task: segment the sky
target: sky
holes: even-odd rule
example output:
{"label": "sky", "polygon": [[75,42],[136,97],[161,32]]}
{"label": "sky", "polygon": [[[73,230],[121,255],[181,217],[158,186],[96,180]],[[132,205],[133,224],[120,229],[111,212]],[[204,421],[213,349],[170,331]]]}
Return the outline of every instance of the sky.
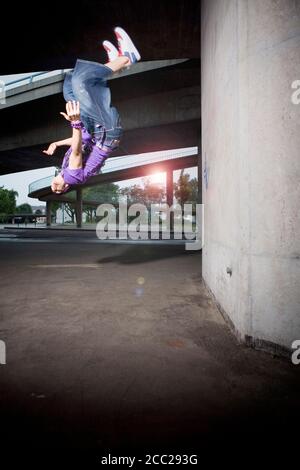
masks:
{"label": "sky", "polygon": [[0,186],[3,186],[7,189],[13,189],[18,192],[19,196],[17,198],[17,206],[24,203],[28,203],[31,205],[45,205],[45,203],[38,200],[39,199],[28,198],[28,186],[34,181],[54,174],[55,171],[55,167],[48,167],[46,168],[26,171],[15,173],[0,176]]}

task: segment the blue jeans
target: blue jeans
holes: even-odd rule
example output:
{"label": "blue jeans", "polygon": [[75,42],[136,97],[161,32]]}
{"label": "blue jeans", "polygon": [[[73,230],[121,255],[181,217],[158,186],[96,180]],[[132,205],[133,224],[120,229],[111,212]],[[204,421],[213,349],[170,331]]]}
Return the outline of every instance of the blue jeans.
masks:
{"label": "blue jeans", "polygon": [[122,135],[122,129],[120,117],[116,108],[111,106],[111,93],[107,83],[107,78],[113,73],[111,69],[105,65],[94,62],[78,59],[74,69],[66,74],[63,86],[63,94],[66,101],[74,100],[80,102],[80,109],[81,119],[85,127],[95,140],[96,145],[100,147],[105,147],[111,151],[115,150],[118,146]]}

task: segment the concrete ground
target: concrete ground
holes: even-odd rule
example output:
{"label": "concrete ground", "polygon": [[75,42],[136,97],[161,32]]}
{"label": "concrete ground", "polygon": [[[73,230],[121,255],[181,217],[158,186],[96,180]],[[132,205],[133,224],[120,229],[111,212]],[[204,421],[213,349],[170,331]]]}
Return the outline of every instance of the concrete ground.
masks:
{"label": "concrete ground", "polygon": [[7,363],[0,366],[0,408],[2,448],[28,453],[30,459],[39,451],[46,450],[47,459],[61,451],[77,457],[81,452],[96,460],[109,453],[131,455],[135,452],[185,452],[202,454],[213,447],[218,455],[223,444],[228,450],[237,441],[247,449],[261,445],[270,450],[283,443],[293,442],[293,425],[300,422],[300,368],[287,361],[239,345],[227,326],[201,281],[201,253],[188,252],[180,245],[109,244],[95,241],[93,233],[89,235],[64,238],[44,230],[42,234],[2,231],[0,235],[1,303],[0,339],[6,341]]}

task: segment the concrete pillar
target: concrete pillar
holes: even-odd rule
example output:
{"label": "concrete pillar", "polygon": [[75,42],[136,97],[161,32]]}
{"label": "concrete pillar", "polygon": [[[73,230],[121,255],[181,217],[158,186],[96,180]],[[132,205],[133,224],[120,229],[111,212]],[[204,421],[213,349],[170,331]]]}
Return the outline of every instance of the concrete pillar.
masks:
{"label": "concrete pillar", "polygon": [[78,188],[76,192],[76,219],[77,227],[80,228],[82,227],[82,189],[80,188]]}
{"label": "concrete pillar", "polygon": [[46,202],[46,224],[47,226],[51,226],[52,217],[51,216],[52,202],[53,201],[49,200],[47,201]]}
{"label": "concrete pillar", "polygon": [[[173,171],[172,169],[168,169],[166,173],[166,197],[168,206],[171,207],[173,204],[173,194],[174,190],[173,181]],[[170,229],[173,230],[174,226],[174,215],[173,210],[170,214]]]}
{"label": "concrete pillar", "polygon": [[197,167],[198,187],[197,203],[200,204],[202,203],[202,161],[201,142],[201,133],[200,135],[201,130],[199,128],[199,133],[198,152],[198,163]]}
{"label": "concrete pillar", "polygon": [[300,55],[300,0],[203,0],[201,21],[202,147],[203,164],[207,177],[203,189],[203,198],[205,218],[205,237],[203,251],[203,278],[239,336],[249,344],[285,354],[290,354],[293,341],[300,338],[300,264],[300,223],[299,212],[300,190],[299,180],[300,168],[300,104],[294,104],[292,98],[292,83],[300,79],[299,59]]}

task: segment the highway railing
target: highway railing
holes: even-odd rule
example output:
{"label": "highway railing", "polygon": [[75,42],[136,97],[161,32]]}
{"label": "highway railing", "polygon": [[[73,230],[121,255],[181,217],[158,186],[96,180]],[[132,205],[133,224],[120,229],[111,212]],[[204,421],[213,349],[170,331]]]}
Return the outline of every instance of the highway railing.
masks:
{"label": "highway railing", "polygon": [[33,182],[29,185],[28,192],[29,194],[40,189],[49,187],[54,176],[55,176],[54,174],[47,177],[42,178]]}

